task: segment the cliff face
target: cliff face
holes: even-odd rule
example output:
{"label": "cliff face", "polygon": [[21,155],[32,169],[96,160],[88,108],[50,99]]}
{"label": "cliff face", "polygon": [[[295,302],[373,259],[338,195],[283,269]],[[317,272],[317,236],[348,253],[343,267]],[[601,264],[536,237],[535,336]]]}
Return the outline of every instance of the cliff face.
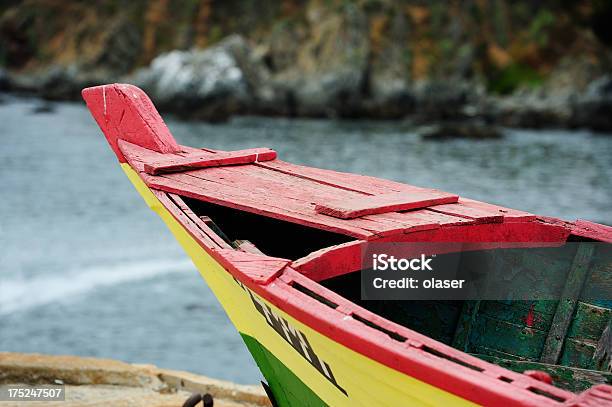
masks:
{"label": "cliff face", "polygon": [[[610,97],[605,76],[612,69],[612,30],[609,26],[612,5],[604,0],[571,2],[562,0],[509,2],[501,0],[441,1],[338,0],[214,1],[110,1],[90,4],[77,1],[33,0],[0,6],[0,61],[10,73],[12,87],[38,90],[50,97],[73,97],[81,85],[128,79],[145,87],[165,106],[209,118],[244,112],[287,115],[361,117],[401,117],[412,114],[430,119],[456,118],[474,113],[486,117],[509,117],[509,124],[517,123],[584,125],[577,113],[577,103],[584,107]],[[171,75],[190,78],[180,86],[159,81]],[[210,65],[224,82],[198,86],[211,79]],[[225,74],[235,69],[234,82]]]}

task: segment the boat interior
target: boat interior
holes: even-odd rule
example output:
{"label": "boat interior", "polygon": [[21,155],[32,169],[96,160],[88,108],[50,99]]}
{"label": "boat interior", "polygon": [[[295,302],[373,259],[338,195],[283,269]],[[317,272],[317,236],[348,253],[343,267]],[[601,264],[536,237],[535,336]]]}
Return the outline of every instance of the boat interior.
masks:
{"label": "boat interior", "polygon": [[[482,249],[472,247],[462,251],[437,255],[458,257],[459,269],[465,271],[475,264],[510,274],[525,287],[533,287],[533,297],[544,298],[560,297],[576,277],[577,257],[588,255],[589,271],[582,276],[580,298],[576,298],[570,316],[558,300],[362,300],[360,263],[348,261],[362,241],[348,236],[185,197],[184,201],[198,217],[203,217],[224,240],[233,247],[247,240],[260,252],[269,256],[290,259],[295,269],[312,278],[323,287],[388,320],[480,358],[518,372],[537,370],[547,372],[558,386],[576,392],[582,391],[597,383],[610,383],[612,379],[610,360],[610,321],[612,317],[612,302],[603,292],[609,289],[612,253],[605,245],[591,245],[594,239],[568,234],[567,241],[552,246],[536,244],[529,248],[497,247]],[[552,341],[551,337],[560,334],[554,327],[561,322],[568,325],[562,340]],[[536,284],[552,273],[558,275],[553,284]],[[302,287],[301,291],[324,301],[324,291],[315,293]]]}

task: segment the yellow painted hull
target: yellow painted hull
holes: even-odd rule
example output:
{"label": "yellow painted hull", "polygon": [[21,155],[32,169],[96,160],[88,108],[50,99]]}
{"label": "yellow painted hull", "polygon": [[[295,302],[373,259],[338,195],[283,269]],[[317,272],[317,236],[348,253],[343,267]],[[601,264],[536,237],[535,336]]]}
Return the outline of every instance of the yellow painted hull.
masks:
{"label": "yellow painted hull", "polygon": [[[467,406],[473,403],[376,362],[332,340],[309,327],[241,285],[209,254],[195,240],[154,195],[137,174],[128,164],[122,164],[122,168],[146,202],[162,219],[190,257],[200,273],[224,308],[232,322],[240,333],[254,338],[277,358],[322,400],[330,406]],[[266,320],[254,307],[252,296],[269,307],[274,313],[305,334],[313,349],[334,368],[334,375],[346,394],[334,386],[269,325]]]}

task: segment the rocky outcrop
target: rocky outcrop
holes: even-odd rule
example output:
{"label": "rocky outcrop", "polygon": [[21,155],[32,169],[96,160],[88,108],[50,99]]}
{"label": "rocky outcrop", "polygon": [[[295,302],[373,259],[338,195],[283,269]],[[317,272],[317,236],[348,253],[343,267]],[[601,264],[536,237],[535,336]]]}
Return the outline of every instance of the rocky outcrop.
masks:
{"label": "rocky outcrop", "polygon": [[603,131],[612,131],[612,75],[606,75],[592,82],[585,93],[578,96],[571,101],[572,111],[570,122],[571,125],[577,127],[585,127]]}
{"label": "rocky outcrop", "polygon": [[489,140],[500,139],[503,135],[500,129],[494,126],[491,126],[479,121],[469,121],[465,122],[446,122],[443,124],[430,126],[421,130],[420,134],[423,139],[431,141],[442,141],[452,139],[483,140]]}
{"label": "rocky outcrop", "polygon": [[[130,364],[115,360],[70,356],[53,356],[49,355],[0,352],[0,385],[53,385],[62,384],[66,386],[65,395],[67,399],[60,404],[67,406],[81,406],[85,402],[90,406],[181,406],[191,393],[209,394],[213,396],[215,406],[228,407],[243,406],[247,407],[270,406],[270,402],[264,390],[260,386],[241,385],[180,371],[161,369],[155,366]],[[3,406],[20,406],[19,402],[3,402]]]}
{"label": "rocky outcrop", "polygon": [[313,29],[311,35],[299,52],[294,66],[278,75],[275,79],[276,86],[284,84],[285,92],[291,94],[295,100],[297,114],[304,116],[358,116],[367,73],[369,46],[367,32],[367,19],[363,11],[354,4],[347,2],[338,13],[332,13],[324,7],[311,7],[307,13],[307,19]]}
{"label": "rocky outcrop", "polygon": [[[495,2],[458,3],[409,1],[401,3],[382,0],[332,1],[309,0],[304,2],[273,0],[263,5],[249,2],[191,3],[178,7],[176,18],[168,19],[169,3],[161,0],[136,0],[120,8],[92,6],[69,0],[70,7],[61,7],[55,2],[36,0],[19,5],[0,7],[0,59],[8,68],[8,79],[0,80],[0,88],[33,92],[50,99],[78,98],[81,87],[118,81],[135,83],[146,90],[161,109],[188,117],[217,121],[239,114],[357,118],[412,118],[416,123],[474,121],[517,127],[583,127],[610,132],[610,95],[608,74],[612,68],[612,45],[605,25],[591,26],[596,17],[612,15],[612,8],[603,3],[584,8],[569,3]],[[49,17],[55,16],[61,23],[48,25]]]}
{"label": "rocky outcrop", "polygon": [[0,68],[0,92],[5,91],[9,89],[9,78],[8,74],[6,70],[2,68]]}
{"label": "rocky outcrop", "polygon": [[156,57],[149,66],[137,72],[131,81],[145,90],[154,99],[161,109],[172,110],[182,115],[212,120],[222,120],[233,114],[244,112],[253,97],[247,73],[254,68],[249,65],[250,59],[250,48],[241,36],[230,36],[217,45],[204,50],[174,51]]}

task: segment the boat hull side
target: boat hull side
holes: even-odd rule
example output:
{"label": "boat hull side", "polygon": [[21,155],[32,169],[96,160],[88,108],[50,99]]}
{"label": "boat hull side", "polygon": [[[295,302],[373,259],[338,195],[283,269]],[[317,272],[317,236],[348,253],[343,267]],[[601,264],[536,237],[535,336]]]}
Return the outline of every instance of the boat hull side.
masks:
{"label": "boat hull side", "polygon": [[[296,400],[309,401],[307,405],[360,406],[433,405],[470,406],[475,404],[453,394],[397,371],[364,356],[336,342],[297,320],[254,292],[239,281],[196,241],[155,196],[138,175],[128,164],[122,164],[123,170],[145,201],[162,219],[186,252],[225,310],[230,319],[241,335],[270,385],[279,405],[292,405]],[[291,333],[303,342],[291,342]]]}

